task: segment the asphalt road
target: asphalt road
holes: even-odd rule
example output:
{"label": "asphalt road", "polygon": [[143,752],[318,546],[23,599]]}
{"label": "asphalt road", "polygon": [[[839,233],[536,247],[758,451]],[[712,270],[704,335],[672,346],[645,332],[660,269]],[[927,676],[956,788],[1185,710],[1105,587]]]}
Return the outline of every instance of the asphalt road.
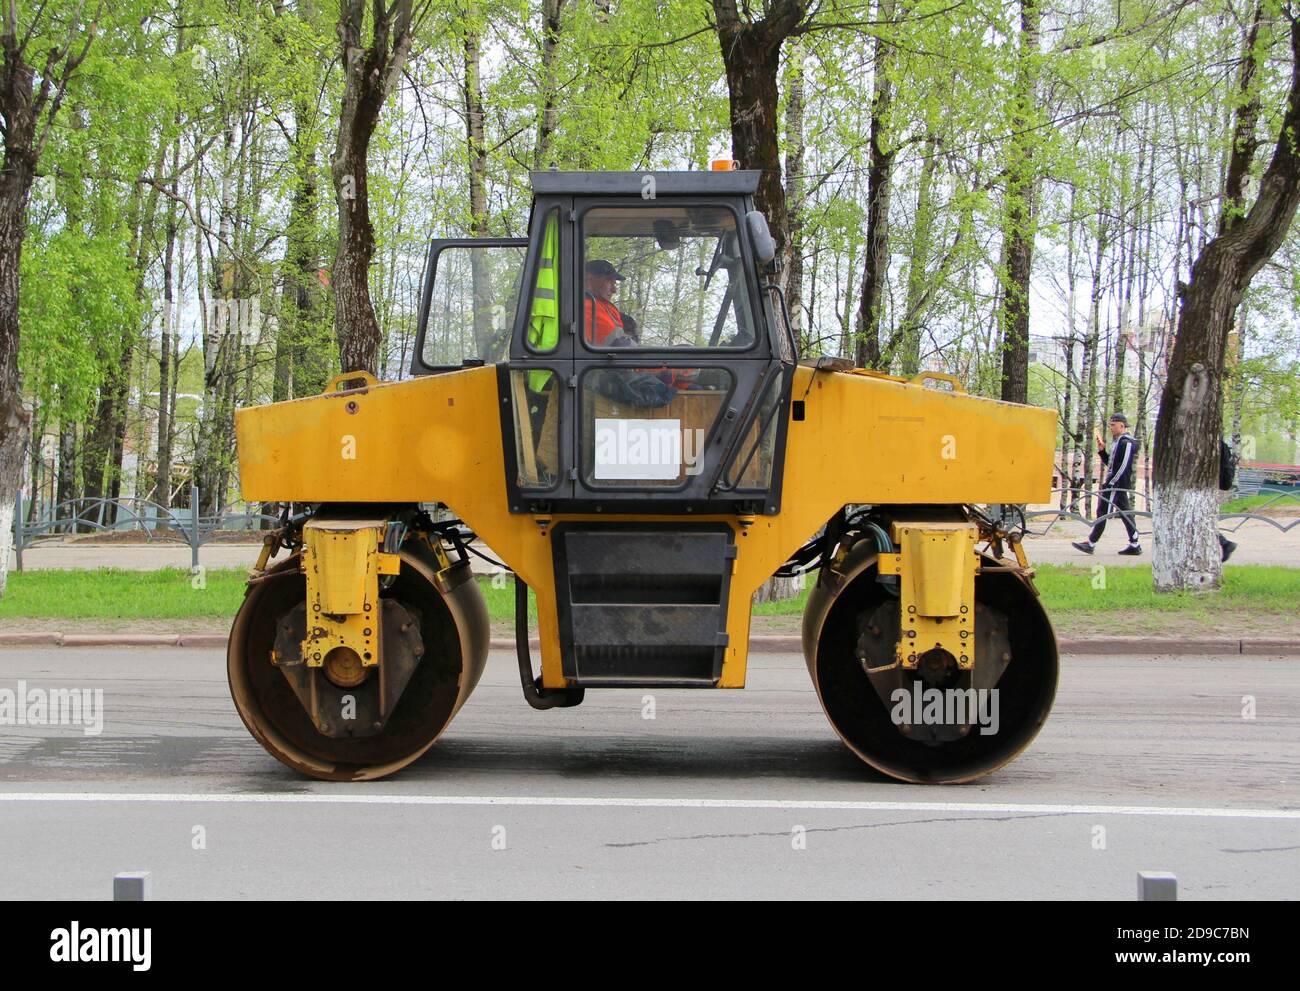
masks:
{"label": "asphalt road", "polygon": [[[0,727],[0,898],[105,898],[116,871],[150,870],[155,898],[807,897],[1133,899],[1138,869],[1177,873],[1181,899],[1300,898],[1300,658],[1066,658],[1054,717],[1029,751],[1009,767],[973,785],[937,788],[891,784],[863,766],[834,738],[796,655],[751,657],[750,688],[740,692],[659,691],[649,720],[642,691],[591,691],[581,708],[536,713],[523,703],[511,655],[494,653],[483,682],[434,750],[394,779],[365,785],[328,785],[299,778],[266,755],[244,730],[226,693],[223,654],[202,650],[0,650],[0,686],[103,688],[103,733],[89,737],[79,728]],[[1243,696],[1254,697],[1255,719],[1243,719]]]}

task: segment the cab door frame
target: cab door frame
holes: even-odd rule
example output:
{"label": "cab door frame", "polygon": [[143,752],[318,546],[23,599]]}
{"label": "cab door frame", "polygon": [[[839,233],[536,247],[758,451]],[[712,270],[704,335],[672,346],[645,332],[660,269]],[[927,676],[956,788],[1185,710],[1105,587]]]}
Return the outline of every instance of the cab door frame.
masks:
{"label": "cab door frame", "polygon": [[[527,248],[529,243],[527,238],[436,238],[431,240],[424,269],[412,357],[409,371],[412,376],[446,373],[477,364],[481,360],[476,358],[462,359],[461,364],[447,365],[430,365],[424,362],[424,347],[432,304],[433,290],[437,274],[437,262],[443,251],[449,248],[479,248],[512,247]],[[515,319],[510,320],[510,333],[512,337]]]}
{"label": "cab door frame", "polygon": [[[550,512],[555,502],[572,500],[574,482],[572,441],[566,426],[573,421],[573,389],[574,309],[566,289],[573,263],[573,196],[536,196],[530,213],[528,246],[511,336],[508,361],[498,365],[498,380],[501,403],[501,431],[509,508],[512,513]],[[552,487],[521,487],[517,466],[519,462],[519,441],[515,426],[515,408],[519,397],[513,385],[513,375],[542,371],[551,372],[553,385],[546,402],[557,402],[557,479]],[[558,333],[555,347],[544,352],[528,345],[528,330],[548,219],[555,212],[558,236],[556,286]]]}

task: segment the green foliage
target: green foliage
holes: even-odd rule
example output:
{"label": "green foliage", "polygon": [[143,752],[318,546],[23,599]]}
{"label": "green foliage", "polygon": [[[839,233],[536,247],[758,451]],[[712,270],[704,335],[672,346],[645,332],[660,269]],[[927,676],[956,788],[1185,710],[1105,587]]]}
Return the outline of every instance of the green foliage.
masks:
{"label": "green foliage", "polygon": [[[1216,226],[1232,110],[1253,98],[1262,106],[1256,136],[1266,148],[1277,125],[1290,69],[1279,0],[1267,0],[1260,39],[1250,52],[1242,42],[1254,8],[1245,0],[1045,5],[1038,45],[1022,45],[1021,2],[912,0],[883,17],[880,5],[832,1],[814,6],[797,39],[804,89],[803,263],[806,334],[824,354],[850,346],[863,272],[873,91],[886,72],[894,97],[881,122],[882,147],[894,153],[883,327],[912,330],[918,364],[954,371],[976,395],[998,395],[1001,369],[999,306],[1006,294],[1003,248],[1015,222],[1035,236],[1030,333],[1075,342],[1072,394],[1080,396],[1079,363],[1097,289],[1098,395],[1135,402],[1138,361],[1148,380],[1148,413],[1160,391],[1161,343],[1149,329],[1176,309],[1175,285]],[[28,398],[49,425],[66,418],[86,426],[112,370],[130,369],[129,437],[148,462],[153,443],[167,217],[172,216],[181,347],[176,459],[193,464],[200,403],[226,426],[233,407],[317,391],[337,364],[329,286],[337,217],[331,162],[342,91],[335,4],[322,0],[270,4],[256,0],[121,0],[105,7],[99,38],[71,87],[41,165],[23,263],[22,362]],[[530,169],[694,169],[731,150],[728,92],[711,7],[695,0],[561,1],[557,29],[548,39],[539,2],[431,3],[397,91],[384,108],[370,151],[370,207],[377,245],[369,283],[384,339],[384,371],[394,377],[408,367],[427,240],[470,231],[464,61],[467,32],[480,37],[488,228],[495,235],[520,235],[527,221]],[[1293,461],[1300,414],[1300,239],[1294,231],[1247,294],[1246,346],[1229,388],[1242,397],[1242,425],[1263,460]],[[199,295],[259,299],[265,327],[230,351],[229,367],[204,374]],[[1128,359],[1125,383],[1104,382],[1124,319],[1133,328],[1141,313],[1149,341]],[[1031,402],[1060,407],[1068,374],[1045,363],[1031,369]],[[46,5],[40,44],[61,36],[68,5]],[[1258,67],[1246,93],[1236,85],[1244,56]],[[554,128],[541,152],[542,117],[549,107]],[[882,68],[873,61],[878,37],[889,55]],[[1020,220],[1012,207],[1023,200],[1034,208]],[[19,3],[23,24],[40,5]],[[772,124],[786,138],[780,107]],[[1225,432],[1236,404],[1225,402]]]}
{"label": "green foliage", "polygon": [[24,342],[19,357],[26,387],[47,417],[81,420],[90,415],[95,393],[105,371],[96,342],[103,338],[118,339],[139,324],[141,306],[135,295],[136,278],[129,259],[126,232],[118,229],[89,237],[65,228],[46,240],[30,238],[22,259],[23,292],[19,300]]}

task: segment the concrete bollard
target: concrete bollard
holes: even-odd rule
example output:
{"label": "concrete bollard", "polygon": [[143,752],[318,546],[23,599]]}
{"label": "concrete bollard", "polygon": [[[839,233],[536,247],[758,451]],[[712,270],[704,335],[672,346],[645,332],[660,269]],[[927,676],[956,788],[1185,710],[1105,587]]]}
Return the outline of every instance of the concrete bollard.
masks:
{"label": "concrete bollard", "polygon": [[1138,901],[1177,901],[1177,880],[1174,874],[1166,872],[1138,872]]}
{"label": "concrete bollard", "polygon": [[113,881],[113,901],[144,901],[149,900],[151,884],[151,873],[147,871],[118,872]]}

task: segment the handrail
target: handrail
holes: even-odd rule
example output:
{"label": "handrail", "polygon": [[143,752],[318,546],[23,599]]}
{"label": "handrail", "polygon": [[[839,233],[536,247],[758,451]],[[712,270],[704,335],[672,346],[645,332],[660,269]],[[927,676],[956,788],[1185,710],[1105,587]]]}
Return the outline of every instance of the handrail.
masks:
{"label": "handrail", "polygon": [[344,372],[334,376],[327,383],[322,391],[322,395],[330,394],[340,390],[336,388],[340,383],[358,380],[365,382],[365,388],[376,386],[381,384],[380,380],[368,371],[362,370]]}
{"label": "handrail", "polygon": [[963,394],[967,391],[958,376],[946,372],[927,370],[918,373],[911,379],[909,384],[922,385],[928,381],[941,381],[948,382],[952,387],[953,392]]}

